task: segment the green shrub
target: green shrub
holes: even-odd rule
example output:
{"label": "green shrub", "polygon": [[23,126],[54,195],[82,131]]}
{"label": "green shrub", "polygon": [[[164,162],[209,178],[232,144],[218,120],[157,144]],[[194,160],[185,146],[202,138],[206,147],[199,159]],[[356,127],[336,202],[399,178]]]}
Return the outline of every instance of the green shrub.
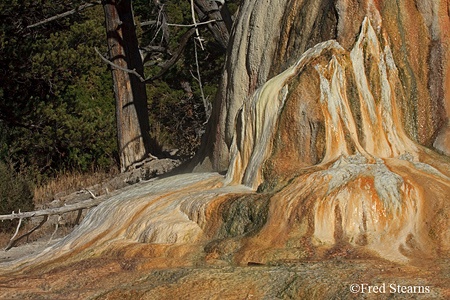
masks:
{"label": "green shrub", "polygon": [[[0,215],[9,214],[13,211],[17,213],[19,209],[23,212],[33,210],[33,190],[32,185],[28,180],[24,172],[16,172],[12,164],[0,161]],[[0,231],[6,232],[13,230],[16,222],[6,221],[0,223]]]}

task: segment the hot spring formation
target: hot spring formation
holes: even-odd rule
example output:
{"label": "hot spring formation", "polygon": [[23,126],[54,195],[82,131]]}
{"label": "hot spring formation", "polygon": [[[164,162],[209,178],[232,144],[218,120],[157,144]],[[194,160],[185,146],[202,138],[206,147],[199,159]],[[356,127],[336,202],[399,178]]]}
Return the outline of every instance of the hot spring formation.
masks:
{"label": "hot spring formation", "polygon": [[405,91],[386,36],[374,29],[369,18],[364,18],[360,33],[351,50],[347,52],[335,39],[319,43],[305,52],[286,70],[269,80],[248,97],[237,114],[230,150],[230,164],[225,176],[215,173],[192,173],[149,181],[130,191],[114,196],[91,211],[75,231],[40,254],[3,265],[5,270],[36,267],[46,269],[94,257],[107,256],[130,257],[144,255],[151,258],[153,267],[183,266],[195,263],[246,265],[250,263],[267,264],[290,260],[324,259],[335,256],[379,257],[400,263],[426,257],[433,259],[447,256],[450,249],[449,213],[450,177],[449,160],[422,146],[410,138],[412,125],[411,109],[405,100]]}

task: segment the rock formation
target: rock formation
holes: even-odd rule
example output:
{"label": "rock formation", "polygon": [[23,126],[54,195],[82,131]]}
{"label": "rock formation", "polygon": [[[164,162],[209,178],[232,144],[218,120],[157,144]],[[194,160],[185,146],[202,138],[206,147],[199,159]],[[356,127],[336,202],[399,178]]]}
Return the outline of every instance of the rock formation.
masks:
{"label": "rock formation", "polygon": [[229,152],[233,137],[236,114],[247,97],[268,80],[288,68],[308,49],[321,42],[334,39],[348,52],[353,48],[361,30],[361,25],[365,17],[369,18],[377,35],[391,50],[404,94],[400,104],[405,120],[404,129],[412,140],[428,147],[434,145],[438,151],[449,154],[447,138],[449,131],[447,121],[449,113],[450,95],[447,87],[450,85],[449,60],[450,25],[448,0],[409,0],[405,1],[389,0],[279,0],[256,0],[243,2],[231,38],[224,75],[215,100],[212,118],[203,147],[197,158],[200,163],[196,169],[205,169],[226,170],[228,166]]}
{"label": "rock formation", "polygon": [[[197,158],[197,170],[208,168],[227,169],[226,175],[211,172],[184,174],[142,183],[130,192],[119,194],[93,209],[73,233],[38,255],[2,265],[7,272],[1,279],[10,288],[0,288],[0,293],[8,297],[21,295],[21,286],[30,285],[37,294],[42,288],[33,276],[43,275],[52,280],[53,296],[67,293],[67,297],[122,298],[132,295],[141,299],[163,299],[182,295],[186,300],[206,297],[234,299],[255,298],[351,298],[352,294],[344,286],[361,278],[341,275],[346,273],[329,259],[341,258],[356,275],[369,268],[364,280],[368,282],[394,277],[409,285],[417,275],[434,288],[425,297],[449,295],[448,280],[434,272],[415,268],[426,261],[437,266],[448,257],[450,249],[450,206],[446,196],[450,194],[450,161],[448,157],[446,121],[450,102],[448,69],[449,9],[446,1],[350,1],[251,0],[243,2],[232,34],[224,77],[215,102],[214,113],[203,150]],[[305,279],[329,281],[334,271],[339,276],[333,290],[323,289],[312,282],[293,278],[293,274],[302,273]],[[77,292],[60,278],[79,272],[85,276],[74,281],[82,292]],[[217,281],[225,282],[212,288],[207,285]],[[303,266],[312,260],[317,264]],[[15,281],[6,281],[12,275]]]}

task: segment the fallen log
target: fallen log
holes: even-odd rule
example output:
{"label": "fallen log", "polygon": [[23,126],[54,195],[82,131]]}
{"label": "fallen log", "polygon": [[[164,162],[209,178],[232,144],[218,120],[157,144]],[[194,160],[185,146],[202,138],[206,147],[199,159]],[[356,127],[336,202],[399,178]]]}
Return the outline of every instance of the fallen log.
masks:
{"label": "fallen log", "polygon": [[90,208],[99,204],[105,200],[105,197],[96,197],[96,198],[83,201],[74,204],[66,205],[61,207],[41,210],[28,212],[24,212],[14,213],[14,210],[11,214],[5,215],[0,215],[0,221],[9,220],[36,217],[43,216],[58,215],[77,210]]}
{"label": "fallen log", "polygon": [[[88,209],[98,205],[99,204],[104,201],[108,197],[96,197],[91,191],[86,189],[86,191],[90,193],[92,198],[84,201],[69,205],[65,205],[61,207],[28,212],[22,212],[14,213],[6,215],[0,215],[0,221],[8,220],[19,219],[19,222],[16,231],[6,247],[5,250],[6,251],[10,249],[20,240],[25,237],[27,237],[36,230],[40,228],[49,218],[49,216],[54,215],[62,215],[62,214],[74,211],[78,211],[77,219],[76,223],[78,223],[81,217],[81,213],[83,209]],[[40,217],[40,216],[44,216],[44,219],[38,225],[28,232],[15,239],[15,238],[19,231],[21,225],[24,218]]]}

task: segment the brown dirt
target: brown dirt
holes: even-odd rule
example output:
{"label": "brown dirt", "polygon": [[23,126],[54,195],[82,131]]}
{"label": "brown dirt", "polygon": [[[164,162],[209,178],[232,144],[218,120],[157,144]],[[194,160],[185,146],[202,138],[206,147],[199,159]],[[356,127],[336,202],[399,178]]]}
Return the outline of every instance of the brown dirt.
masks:
{"label": "brown dirt", "polygon": [[[351,260],[339,259],[323,261],[311,261],[285,262],[278,265],[234,266],[205,265],[176,268],[153,268],[153,259],[142,257],[126,258],[103,257],[89,259],[43,272],[42,270],[33,270],[25,274],[21,273],[0,277],[0,298],[5,299],[179,299],[392,299],[444,299],[450,296],[450,279],[445,275],[449,269],[445,262],[438,268],[421,268],[406,266],[380,260]],[[352,284],[385,287],[385,292],[352,293],[350,289]],[[415,288],[415,292],[409,293],[408,288]]]}
{"label": "brown dirt", "polygon": [[46,239],[42,238],[36,241],[28,243],[25,243],[17,247],[14,247],[7,251],[4,250],[4,246],[0,251],[0,263],[2,263],[10,261],[33,254],[34,253],[38,253],[44,249],[48,246],[58,241],[60,239],[52,239],[51,241],[49,237]]}

